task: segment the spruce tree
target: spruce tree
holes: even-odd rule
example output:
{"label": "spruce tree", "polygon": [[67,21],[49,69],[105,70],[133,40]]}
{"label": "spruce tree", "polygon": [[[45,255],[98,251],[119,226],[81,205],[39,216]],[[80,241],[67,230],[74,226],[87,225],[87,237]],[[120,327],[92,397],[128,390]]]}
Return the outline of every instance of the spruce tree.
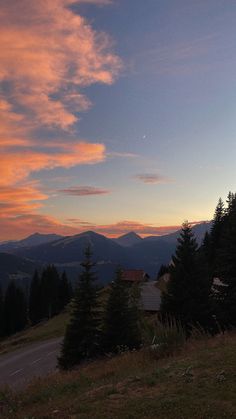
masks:
{"label": "spruce tree", "polygon": [[59,313],[60,311],[60,300],[59,296],[60,286],[60,277],[57,270],[54,265],[49,265],[42,271],[41,281],[42,305],[42,316],[45,318],[50,318]]}
{"label": "spruce tree", "polygon": [[208,279],[200,269],[198,264],[197,245],[196,240],[188,223],[186,221],[183,225],[176,250],[175,256],[173,256],[173,261],[170,267],[170,279],[167,285],[167,290],[162,294],[161,311],[164,316],[173,316],[185,326],[187,331],[190,331],[191,327],[195,325],[200,325],[208,328],[212,321],[211,316],[209,302],[210,291],[211,285]]}
{"label": "spruce tree", "polygon": [[141,342],[141,339],[138,321],[139,321],[137,302],[131,295],[132,290],[128,288],[126,283],[122,279],[122,271],[117,269],[115,280],[111,283],[110,294],[107,303],[105,313],[104,335],[103,344],[105,352],[118,352],[122,346],[129,349],[138,348]]}
{"label": "spruce tree", "polygon": [[218,322],[224,327],[236,326],[236,196],[230,192],[228,202],[227,214],[224,221],[222,236],[216,259],[217,272],[217,276],[220,280],[222,284],[215,287],[217,291],[215,295],[215,299],[218,309],[216,314]]}
{"label": "spruce tree", "polygon": [[73,292],[71,284],[68,279],[65,270],[62,275],[60,280],[59,293],[59,299],[60,311],[64,309],[66,305],[70,302],[71,298],[72,298]]}
{"label": "spruce tree", "polygon": [[211,275],[215,275],[216,264],[215,263],[218,250],[222,236],[223,229],[225,217],[225,213],[224,204],[221,198],[220,198],[216,207],[213,219],[211,230],[209,235],[208,250],[206,247],[206,241],[205,239],[205,244],[206,256],[208,257],[208,261]]}
{"label": "spruce tree", "polygon": [[72,304],[71,318],[66,330],[62,346],[61,354],[58,360],[58,364],[61,369],[69,369],[87,359],[95,358],[100,353],[101,321],[101,315],[98,300],[98,290],[95,284],[97,278],[96,277],[93,271],[94,264],[91,259],[91,252],[89,246],[85,251],[85,259],[81,264],[83,271],[80,275],[79,282]]}
{"label": "spruce tree", "polygon": [[29,306],[29,318],[32,324],[33,325],[37,324],[42,318],[42,297],[40,280],[37,269],[35,272],[30,285]]}
{"label": "spruce tree", "polygon": [[9,335],[13,334],[21,330],[26,326],[27,322],[27,304],[25,296],[23,290],[15,285],[16,284],[12,281],[9,285],[6,291],[4,302],[3,314],[4,322],[4,334]]}

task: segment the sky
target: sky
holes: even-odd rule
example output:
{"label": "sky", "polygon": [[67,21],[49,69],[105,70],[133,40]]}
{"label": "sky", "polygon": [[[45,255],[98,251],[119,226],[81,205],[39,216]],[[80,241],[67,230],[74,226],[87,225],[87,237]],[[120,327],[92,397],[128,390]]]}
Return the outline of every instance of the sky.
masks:
{"label": "sky", "polygon": [[225,198],[229,190],[235,191],[236,167],[235,163],[236,107],[236,53],[235,30],[236,0],[94,0],[0,0],[0,240],[19,239],[35,232],[69,235],[91,229],[108,236],[117,236],[133,230],[142,235],[163,234],[176,230],[185,220],[198,222],[211,219],[219,197]]}

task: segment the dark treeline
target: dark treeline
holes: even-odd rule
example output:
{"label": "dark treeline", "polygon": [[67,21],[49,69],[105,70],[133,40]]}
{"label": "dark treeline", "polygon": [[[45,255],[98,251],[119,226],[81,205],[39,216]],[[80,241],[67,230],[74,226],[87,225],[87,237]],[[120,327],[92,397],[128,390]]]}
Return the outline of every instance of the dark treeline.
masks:
{"label": "dark treeline", "polygon": [[210,232],[205,235],[202,245],[198,248],[196,240],[188,223],[184,223],[175,254],[169,267],[170,278],[162,297],[161,311],[163,319],[170,315],[179,320],[189,333],[193,327],[200,327],[213,333],[222,330],[228,329],[236,326],[236,194],[229,193],[225,206],[221,198],[219,200],[215,212]]}
{"label": "dark treeline", "polygon": [[60,276],[55,266],[49,264],[42,272],[40,276],[37,270],[36,270],[31,281],[30,290],[28,300],[24,290],[13,281],[8,286],[4,296],[0,288],[0,337],[5,337],[21,331],[28,325],[34,325],[40,322],[41,320],[50,318],[61,312],[71,299],[73,291],[65,272]]}
{"label": "dark treeline", "polygon": [[85,259],[82,265],[83,271],[80,275],[79,281],[72,304],[71,318],[66,330],[60,356],[58,360],[59,367],[62,369],[69,369],[85,360],[92,359],[105,353],[115,353],[129,349],[134,349],[140,347],[141,342],[141,338],[139,316],[139,311],[137,303],[137,297],[133,287],[129,287],[122,278],[122,271],[118,269],[115,277],[108,290],[108,295],[105,296],[104,291],[100,293],[96,283],[97,278],[93,270],[94,264],[91,259],[91,253],[89,247],[85,253]]}

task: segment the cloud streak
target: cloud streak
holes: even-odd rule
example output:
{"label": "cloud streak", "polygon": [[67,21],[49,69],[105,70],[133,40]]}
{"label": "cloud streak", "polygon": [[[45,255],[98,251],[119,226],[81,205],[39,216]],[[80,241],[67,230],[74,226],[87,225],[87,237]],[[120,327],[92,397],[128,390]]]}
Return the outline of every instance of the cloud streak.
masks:
{"label": "cloud streak", "polygon": [[34,150],[31,150],[23,148],[15,150],[14,152],[7,150],[1,152],[2,160],[0,167],[0,186],[5,186],[17,183],[26,179],[32,172],[36,172],[47,169],[53,169],[59,167],[64,168],[68,168],[79,165],[86,164],[93,164],[101,162],[105,159],[105,148],[103,144],[91,144],[83,142],[72,144],[74,143],[68,144],[65,150],[64,146],[57,148],[57,152],[46,152]]}
{"label": "cloud streak", "polygon": [[167,177],[163,176],[159,174],[154,174],[148,173],[150,174],[145,173],[147,174],[139,174],[135,176],[135,180],[136,179],[146,184],[166,184],[171,182],[171,180]]}
{"label": "cloud streak", "polygon": [[77,197],[84,196],[102,195],[106,195],[110,193],[111,191],[109,190],[95,187],[87,186],[79,186],[75,187],[71,187],[63,189],[61,189],[57,192],[59,192],[66,195],[73,196],[79,196]]}

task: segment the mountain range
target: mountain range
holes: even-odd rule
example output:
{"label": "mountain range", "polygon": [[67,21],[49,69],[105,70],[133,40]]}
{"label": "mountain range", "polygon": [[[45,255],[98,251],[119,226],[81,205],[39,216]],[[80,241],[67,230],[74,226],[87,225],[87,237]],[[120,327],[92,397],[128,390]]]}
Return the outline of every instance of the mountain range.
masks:
{"label": "mountain range", "polygon": [[[163,236],[151,236],[143,238],[133,232],[131,232],[115,239],[108,238],[92,231],[88,231],[83,233],[72,236],[64,237],[52,234],[46,235],[36,233],[20,241],[8,242],[0,244],[0,261],[12,257],[8,264],[3,264],[0,270],[0,281],[13,276],[23,278],[25,273],[26,278],[31,274],[36,266],[41,267],[52,262],[61,271],[65,269],[68,275],[72,280],[76,280],[81,269],[80,263],[83,259],[84,251],[85,247],[89,244],[93,254],[93,258],[96,263],[96,269],[100,282],[104,284],[110,281],[114,274],[115,269],[119,266],[126,269],[143,269],[149,274],[151,278],[155,278],[161,265],[169,263],[175,250],[179,231]],[[193,226],[193,231],[200,245],[206,231],[210,229],[211,224],[207,222]]]}

